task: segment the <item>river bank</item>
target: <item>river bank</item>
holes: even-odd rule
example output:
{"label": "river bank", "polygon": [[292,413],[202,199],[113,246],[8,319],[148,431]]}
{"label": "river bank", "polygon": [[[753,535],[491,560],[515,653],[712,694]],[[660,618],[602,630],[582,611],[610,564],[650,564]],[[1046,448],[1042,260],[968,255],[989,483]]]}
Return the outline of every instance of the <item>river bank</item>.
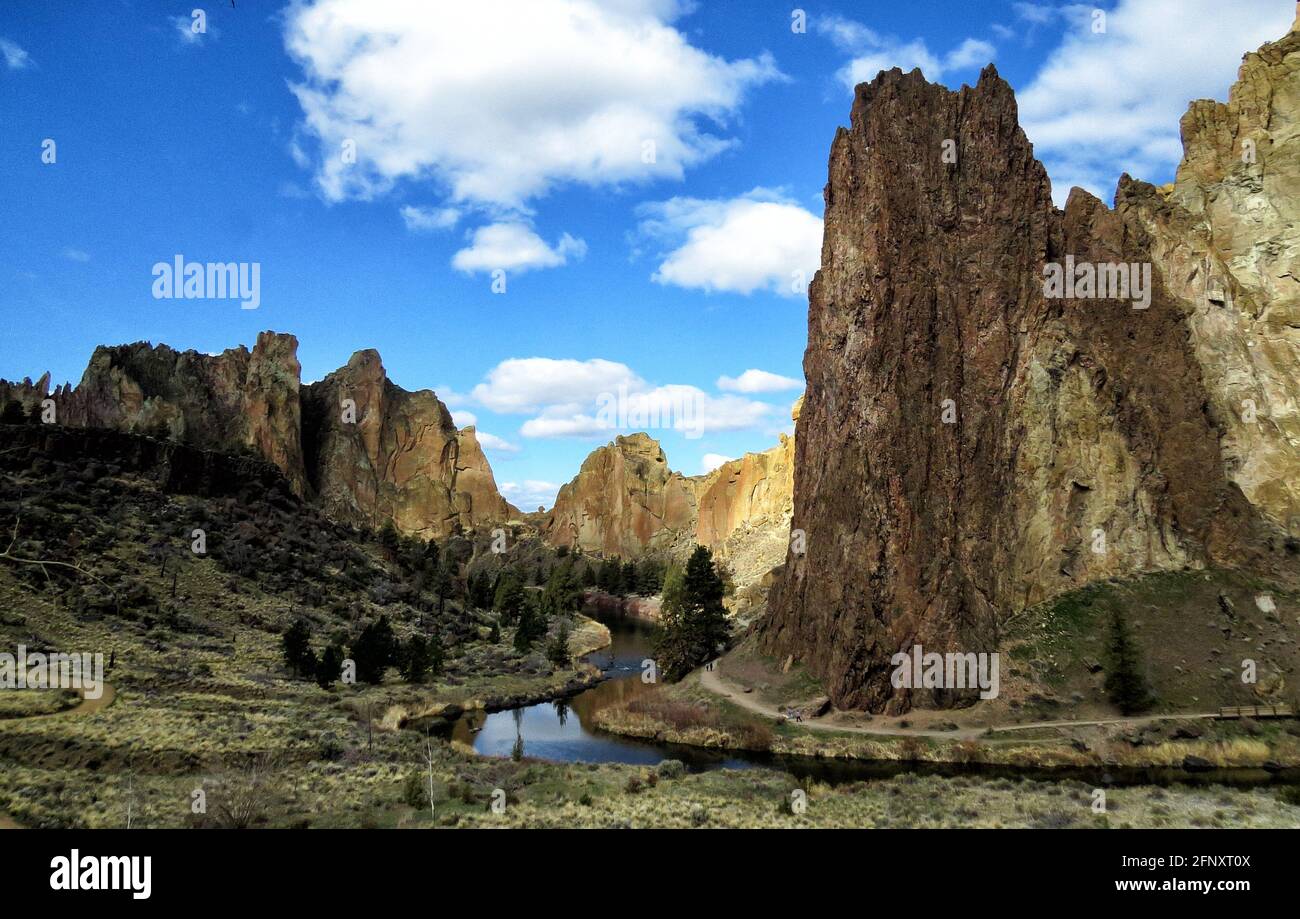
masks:
{"label": "river bank", "polygon": [[1236,771],[1238,782],[1300,782],[1300,740],[1297,722],[1224,722],[1198,718],[1162,720],[1138,719],[1073,727],[1008,725],[1006,729],[988,728],[977,732],[909,731],[905,720],[902,728],[841,727],[834,724],[799,723],[779,716],[760,714],[734,700],[739,690],[714,677],[712,687],[705,684],[710,674],[699,670],[677,685],[663,686],[626,704],[607,708],[596,714],[595,723],[600,730],[640,739],[726,751],[746,750],[779,756],[829,760],[1013,767],[1028,770],[1170,770],[1195,774],[1210,773],[1226,781],[1225,771]]}

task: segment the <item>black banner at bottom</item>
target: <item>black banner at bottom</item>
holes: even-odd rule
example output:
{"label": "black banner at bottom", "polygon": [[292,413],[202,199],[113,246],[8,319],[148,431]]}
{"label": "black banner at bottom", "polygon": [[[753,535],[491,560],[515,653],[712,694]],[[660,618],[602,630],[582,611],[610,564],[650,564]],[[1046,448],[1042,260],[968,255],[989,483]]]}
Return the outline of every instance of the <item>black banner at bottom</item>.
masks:
{"label": "black banner at bottom", "polygon": [[284,896],[294,906],[374,908],[388,897],[414,895],[447,884],[492,906],[562,901],[577,879],[593,893],[622,889],[659,903],[675,889],[717,903],[753,900],[770,908],[769,898],[817,884],[826,892],[854,890],[872,902],[916,903],[918,894],[946,898],[966,889],[973,898],[1044,893],[1078,904],[1129,900],[1184,905],[1193,899],[1224,908],[1260,896],[1278,896],[1294,887],[1290,831],[1013,831],[452,831],[19,831],[0,833],[0,877],[8,904],[63,901],[78,906],[114,904],[117,908],[246,905]]}

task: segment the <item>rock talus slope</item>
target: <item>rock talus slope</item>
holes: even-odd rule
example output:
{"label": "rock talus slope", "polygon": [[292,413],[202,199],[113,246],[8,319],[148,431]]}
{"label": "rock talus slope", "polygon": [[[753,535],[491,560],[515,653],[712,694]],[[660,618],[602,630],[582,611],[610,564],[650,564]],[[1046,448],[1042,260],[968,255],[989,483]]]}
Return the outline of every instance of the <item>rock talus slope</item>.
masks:
{"label": "rock talus slope", "polygon": [[[1076,188],[1062,212],[1052,205],[1050,183],[1019,125],[1013,92],[992,67],[958,93],[927,83],[919,72],[885,72],[856,90],[850,128],[838,131],[831,151],[822,266],[810,290],[806,399],[796,431],[794,527],[806,532],[806,552],[790,554],[774,588],[761,642],[769,652],[801,658],[823,679],[837,706],[899,711],[913,701],[890,685],[891,656],[917,643],[933,651],[996,651],[1002,621],[1017,610],[1097,578],[1187,566],[1276,564],[1300,464],[1288,430],[1295,407],[1294,262],[1277,256],[1294,248],[1294,197],[1283,203],[1294,166],[1267,166],[1294,141],[1295,32],[1249,59],[1228,107],[1197,103],[1182,124],[1188,152],[1172,191],[1122,179],[1115,211]],[[1152,264],[1153,296],[1146,310],[1125,299],[1046,298],[1043,268],[1071,257],[1081,264]],[[1245,130],[1262,131],[1263,176],[1204,147]],[[1249,429],[1230,416],[1244,391],[1254,393],[1268,422]],[[1220,286],[1248,308],[1226,314]],[[935,690],[935,705],[955,701]]]}

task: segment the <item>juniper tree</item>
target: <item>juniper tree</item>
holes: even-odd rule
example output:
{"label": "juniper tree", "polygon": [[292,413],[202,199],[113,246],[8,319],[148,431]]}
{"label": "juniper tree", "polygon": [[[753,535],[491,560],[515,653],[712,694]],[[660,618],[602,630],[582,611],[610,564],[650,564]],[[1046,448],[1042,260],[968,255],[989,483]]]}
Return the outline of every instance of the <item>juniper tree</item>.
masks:
{"label": "juniper tree", "polygon": [[400,671],[404,680],[409,683],[422,683],[426,677],[430,668],[430,654],[427,642],[422,635],[415,634],[402,646]]}
{"label": "juniper tree", "polygon": [[322,654],[318,663],[315,676],[316,681],[321,688],[328,689],[340,678],[344,656],[342,648],[332,642]]}
{"label": "juniper tree", "polygon": [[357,677],[367,683],[378,684],[382,682],[385,671],[395,662],[396,652],[396,640],[386,617],[382,614],[377,621],[367,624],[352,645],[351,655],[357,669]]}
{"label": "juniper tree", "polygon": [[1151,690],[1143,674],[1139,648],[1133,638],[1122,613],[1117,610],[1112,613],[1108,647],[1109,664],[1104,685],[1109,698],[1125,716],[1147,710],[1154,702]]}
{"label": "juniper tree", "polygon": [[310,647],[310,632],[306,622],[298,618],[282,635],[282,645],[284,660],[288,669],[298,676],[311,676],[314,670],[315,658]]}

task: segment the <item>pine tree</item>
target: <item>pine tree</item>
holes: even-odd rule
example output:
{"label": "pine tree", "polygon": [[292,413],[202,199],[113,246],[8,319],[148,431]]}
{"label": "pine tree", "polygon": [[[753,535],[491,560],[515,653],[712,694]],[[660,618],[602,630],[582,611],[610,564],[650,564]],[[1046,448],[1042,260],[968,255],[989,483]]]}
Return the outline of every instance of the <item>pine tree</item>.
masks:
{"label": "pine tree", "polygon": [[312,675],[316,661],[310,646],[310,631],[305,621],[298,619],[285,631],[282,637],[283,656],[287,667],[298,676],[308,677]]}
{"label": "pine tree", "polygon": [[517,578],[511,575],[506,575],[497,589],[494,605],[496,610],[500,615],[500,620],[503,625],[509,626],[518,621],[525,604],[525,595],[524,590]]}
{"label": "pine tree", "polygon": [[1117,610],[1112,613],[1108,650],[1109,664],[1104,685],[1109,698],[1125,715],[1135,714],[1150,708],[1154,701],[1151,690],[1143,675],[1139,648],[1130,633],[1123,615]]}
{"label": "pine tree", "polygon": [[495,617],[492,621],[488,638],[488,642],[492,644],[498,644],[501,639],[500,619]]}
{"label": "pine tree", "polygon": [[619,582],[620,586],[618,593],[624,596],[637,593],[637,567],[634,561],[629,560],[621,566]]}
{"label": "pine tree", "polygon": [[454,561],[444,556],[440,562],[436,565],[432,574],[431,589],[438,602],[438,611],[441,615],[444,611],[446,599],[454,595],[456,565]]}
{"label": "pine tree", "polygon": [[730,631],[722,601],[724,585],[714,565],[711,553],[706,547],[697,546],[684,572],[674,566],[664,576],[661,614],[662,628],[655,655],[660,669],[669,680],[679,680],[696,667],[714,658],[729,638]]}
{"label": "pine tree", "polygon": [[659,593],[662,586],[662,565],[654,559],[645,559],[638,565],[637,574],[637,592],[644,596],[652,596]]}
{"label": "pine tree", "polygon": [[340,678],[344,656],[342,648],[332,643],[326,648],[321,657],[316,670],[316,681],[321,688],[328,689]]}
{"label": "pine tree", "polygon": [[621,568],[618,558],[610,560],[605,560],[601,564],[597,580],[599,590],[609,594],[617,594],[619,590],[619,583]]}
{"label": "pine tree", "polygon": [[548,620],[577,613],[580,605],[582,592],[574,575],[572,562],[567,560],[552,569],[545,588],[542,593],[541,606],[542,615]]}
{"label": "pine tree", "polygon": [[533,602],[524,602],[519,617],[514,639],[514,648],[521,653],[525,653],[532,649],[533,644],[545,636],[546,632],[546,622],[541,612]]}
{"label": "pine tree", "polygon": [[697,546],[688,562],[685,575],[685,591],[691,608],[696,611],[699,639],[710,660],[719,646],[725,644],[730,636],[730,630],[722,600],[725,592],[725,585],[715,566],[711,552],[706,546]]}
{"label": "pine tree", "polygon": [[567,619],[561,618],[555,634],[548,643],[546,653],[548,659],[554,667],[561,669],[567,668],[572,660],[569,646],[570,638],[569,624]]}
{"label": "pine tree", "polygon": [[386,617],[382,614],[377,621],[367,625],[353,643],[351,656],[356,665],[357,677],[367,683],[380,684],[388,667],[395,663],[397,643]]}
{"label": "pine tree", "polygon": [[402,677],[406,682],[416,684],[423,682],[430,668],[430,655],[428,646],[423,636],[416,634],[411,637],[402,648],[400,669]]}

